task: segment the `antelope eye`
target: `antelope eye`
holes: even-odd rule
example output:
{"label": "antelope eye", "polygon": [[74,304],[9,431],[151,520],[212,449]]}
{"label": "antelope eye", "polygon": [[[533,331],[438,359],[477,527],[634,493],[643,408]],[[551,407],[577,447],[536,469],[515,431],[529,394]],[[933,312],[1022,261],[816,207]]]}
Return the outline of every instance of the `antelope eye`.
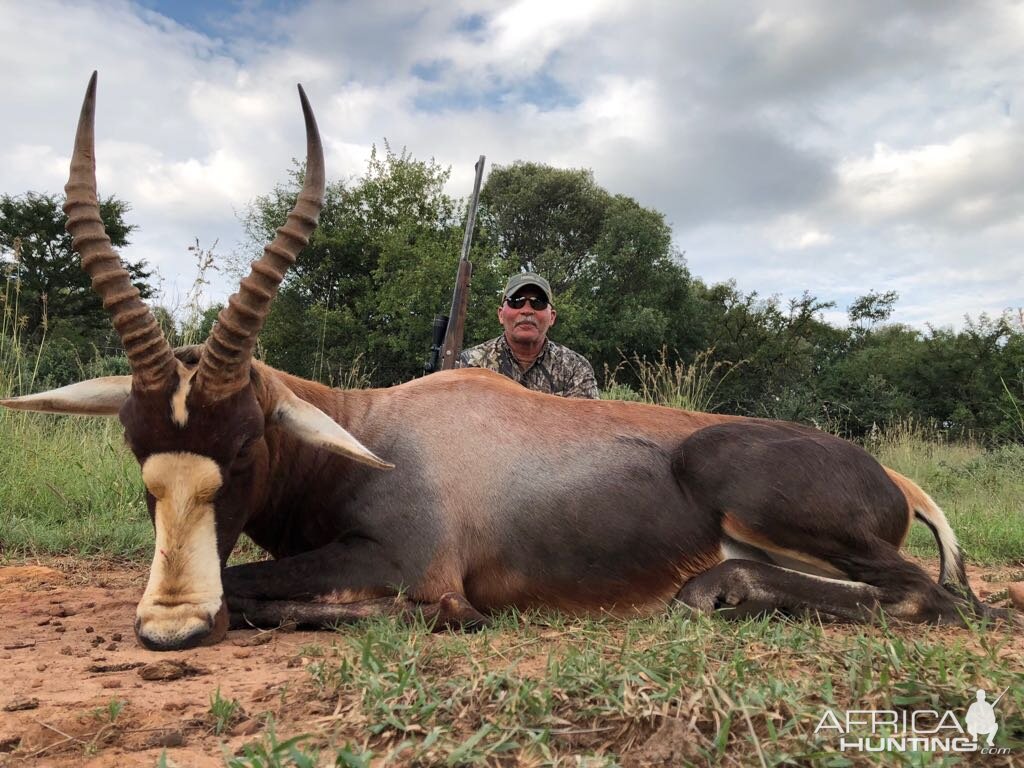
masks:
{"label": "antelope eye", "polygon": [[232,465],[235,468],[241,468],[248,465],[254,457],[254,449],[260,438],[252,438],[243,443],[238,452]]}

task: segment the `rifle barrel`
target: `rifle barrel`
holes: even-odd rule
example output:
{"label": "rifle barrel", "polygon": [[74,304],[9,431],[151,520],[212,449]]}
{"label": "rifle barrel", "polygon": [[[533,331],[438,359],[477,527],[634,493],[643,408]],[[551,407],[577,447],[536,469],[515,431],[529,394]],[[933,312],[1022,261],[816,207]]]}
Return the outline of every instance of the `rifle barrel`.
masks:
{"label": "rifle barrel", "polygon": [[482,179],[485,163],[485,156],[481,155],[475,165],[475,181],[467,215],[467,220],[451,307],[449,314],[449,320],[441,353],[440,370],[447,370],[455,367],[461,352],[468,304],[470,281],[472,273],[472,264],[469,259]]}

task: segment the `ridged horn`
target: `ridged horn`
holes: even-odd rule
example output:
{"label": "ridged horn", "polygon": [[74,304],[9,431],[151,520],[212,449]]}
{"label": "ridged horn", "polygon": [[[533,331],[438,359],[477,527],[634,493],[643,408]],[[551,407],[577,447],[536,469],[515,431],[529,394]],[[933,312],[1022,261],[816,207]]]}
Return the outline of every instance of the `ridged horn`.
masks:
{"label": "ridged horn", "polygon": [[205,344],[196,376],[195,390],[207,401],[218,401],[233,394],[248,384],[253,348],[284,275],[306,245],[316,225],[323,202],[325,183],[323,150],[315,118],[305,93],[300,84],[298,88],[305,122],[307,141],[307,154],[304,184],[294,207],[270,244],[265,247],[262,257],[253,263],[250,274],[241,281],[239,291],[231,296],[223,309]]}
{"label": "ridged horn", "polygon": [[131,366],[133,387],[145,391],[159,389],[175,371],[173,352],[149,308],[141,298],[111,244],[102,222],[98,200],[95,167],[95,136],[94,123],[97,74],[94,70],[90,79],[81,110],[70,168],[69,179],[65,187],[66,199],[64,210],[68,217],[66,228],[72,237],[74,249],[80,254],[82,266],[91,279],[92,288],[100,297],[121,340]]}

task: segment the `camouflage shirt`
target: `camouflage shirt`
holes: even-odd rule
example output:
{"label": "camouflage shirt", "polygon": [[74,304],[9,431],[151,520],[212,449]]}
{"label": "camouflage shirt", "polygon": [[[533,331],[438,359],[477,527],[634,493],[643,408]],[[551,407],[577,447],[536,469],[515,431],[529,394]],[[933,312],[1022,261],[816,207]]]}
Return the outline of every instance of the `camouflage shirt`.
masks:
{"label": "camouflage shirt", "polygon": [[539,356],[525,372],[521,370],[503,333],[498,337],[463,351],[460,357],[460,367],[479,367],[496,371],[532,390],[567,397],[597,399],[599,395],[594,372],[590,363],[581,355],[566,347],[547,340]]}

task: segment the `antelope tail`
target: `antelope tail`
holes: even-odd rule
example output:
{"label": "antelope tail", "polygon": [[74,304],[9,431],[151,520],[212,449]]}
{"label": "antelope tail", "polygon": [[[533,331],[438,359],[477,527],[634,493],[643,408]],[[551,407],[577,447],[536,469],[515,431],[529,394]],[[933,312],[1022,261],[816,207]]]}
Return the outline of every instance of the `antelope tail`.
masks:
{"label": "antelope tail", "polygon": [[943,511],[923,489],[907,477],[886,467],[885,471],[907,499],[909,510],[913,517],[927,526],[933,534],[939,549],[940,563],[939,585],[948,591],[956,595],[967,599],[976,606],[982,605],[970,586],[966,572],[963,554],[955,534],[949,524]]}

